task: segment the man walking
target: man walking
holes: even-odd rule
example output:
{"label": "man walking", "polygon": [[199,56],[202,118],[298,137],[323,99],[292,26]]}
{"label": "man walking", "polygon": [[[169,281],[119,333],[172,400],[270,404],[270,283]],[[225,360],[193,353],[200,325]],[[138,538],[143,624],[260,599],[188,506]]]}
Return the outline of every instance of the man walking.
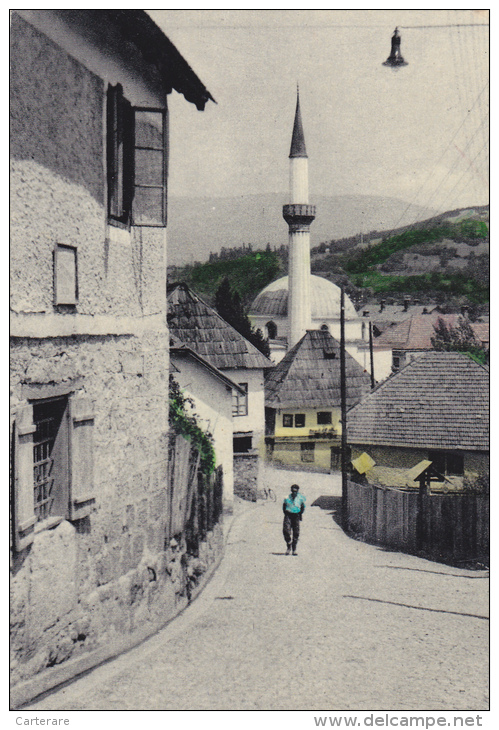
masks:
{"label": "man walking", "polygon": [[305,503],[306,499],[303,495],[299,493],[299,486],[294,483],[291,487],[291,492],[289,496],[284,499],[283,504],[284,521],[283,522],[283,534],[287,546],[286,555],[292,554],[297,555],[296,549],[300,530],[300,523],[305,507]]}

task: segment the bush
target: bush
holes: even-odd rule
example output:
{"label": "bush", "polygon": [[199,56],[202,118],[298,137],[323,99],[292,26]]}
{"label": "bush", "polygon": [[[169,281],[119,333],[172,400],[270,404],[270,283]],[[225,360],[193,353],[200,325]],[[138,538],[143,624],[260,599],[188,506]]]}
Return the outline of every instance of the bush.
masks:
{"label": "bush", "polygon": [[192,443],[197,449],[200,455],[200,469],[202,473],[208,476],[212,474],[216,467],[216,457],[211,434],[203,432],[198,426],[195,414],[189,414],[187,409],[193,409],[194,405],[191,399],[186,397],[174,377],[170,374],[169,383],[169,423],[171,428],[176,432]]}

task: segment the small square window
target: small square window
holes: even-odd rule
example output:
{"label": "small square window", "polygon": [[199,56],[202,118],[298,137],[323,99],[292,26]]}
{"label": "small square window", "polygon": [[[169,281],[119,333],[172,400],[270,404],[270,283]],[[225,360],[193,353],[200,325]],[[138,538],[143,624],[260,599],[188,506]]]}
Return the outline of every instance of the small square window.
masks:
{"label": "small square window", "polygon": [[464,476],[464,459],[462,454],[454,453],[451,452],[447,454],[447,474],[450,476]]}
{"label": "small square window", "polygon": [[293,415],[291,414],[283,414],[283,427],[290,428],[294,427],[293,426]]}
{"label": "small square window", "polygon": [[295,428],[301,428],[305,427],[305,414],[295,414]]}
{"label": "small square window", "polygon": [[317,424],[320,425],[330,425],[332,422],[332,416],[331,412],[327,411],[329,412],[317,412]]}
{"label": "small square window", "polygon": [[233,437],[233,453],[249,453],[252,449],[252,436],[245,436],[241,437]]}

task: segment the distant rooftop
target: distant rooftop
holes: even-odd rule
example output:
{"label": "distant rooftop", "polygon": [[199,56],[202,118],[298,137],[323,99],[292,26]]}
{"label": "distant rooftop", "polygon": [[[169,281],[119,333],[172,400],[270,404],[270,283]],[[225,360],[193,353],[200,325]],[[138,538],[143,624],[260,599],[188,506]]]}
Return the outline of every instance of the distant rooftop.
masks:
{"label": "distant rooftop", "polygon": [[[267,406],[275,408],[292,407],[335,407],[341,404],[340,377],[340,345],[327,330],[309,330],[304,336],[267,375],[265,383],[265,402]],[[350,355],[346,353],[347,404],[351,407],[370,391],[370,377]]]}
{"label": "distant rooftop", "polygon": [[401,370],[383,382],[348,413],[347,420],[348,441],[352,444],[389,445],[422,448],[489,451],[489,370],[462,353],[446,352],[428,352],[420,355]]}
{"label": "distant rooftop", "polygon": [[187,345],[218,369],[243,368],[273,368],[273,363],[229,324],[212,308],[206,303],[185,284],[181,283],[175,285],[167,295],[167,319],[170,332],[182,342]]}

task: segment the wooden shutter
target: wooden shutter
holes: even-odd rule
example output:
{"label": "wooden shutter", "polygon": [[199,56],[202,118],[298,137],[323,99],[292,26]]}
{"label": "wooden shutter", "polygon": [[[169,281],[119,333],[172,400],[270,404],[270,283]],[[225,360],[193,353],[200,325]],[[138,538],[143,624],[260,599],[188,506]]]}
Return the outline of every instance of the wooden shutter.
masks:
{"label": "wooden shutter", "polygon": [[13,519],[14,547],[17,552],[21,551],[33,542],[36,517],[34,512],[33,479],[33,436],[36,429],[33,419],[33,407],[29,405],[21,408],[17,412],[14,427],[14,445],[13,454],[14,462],[13,469],[14,479],[13,502]]}
{"label": "wooden shutter", "polygon": [[133,193],[133,149],[134,145],[133,128],[133,114],[131,104],[124,98],[121,84],[114,86],[109,86],[107,97],[107,171],[108,193],[108,210],[109,216],[126,224],[130,218]]}
{"label": "wooden shutter", "polygon": [[71,400],[71,478],[70,501],[70,520],[80,519],[90,514],[95,501],[93,443],[94,416],[92,403],[88,398],[76,397]]}
{"label": "wooden shutter", "polygon": [[167,221],[167,183],[168,149],[167,114],[166,110],[143,108],[133,108],[134,120],[133,124],[134,134],[134,187],[132,217],[132,223],[136,226],[165,226]]}

